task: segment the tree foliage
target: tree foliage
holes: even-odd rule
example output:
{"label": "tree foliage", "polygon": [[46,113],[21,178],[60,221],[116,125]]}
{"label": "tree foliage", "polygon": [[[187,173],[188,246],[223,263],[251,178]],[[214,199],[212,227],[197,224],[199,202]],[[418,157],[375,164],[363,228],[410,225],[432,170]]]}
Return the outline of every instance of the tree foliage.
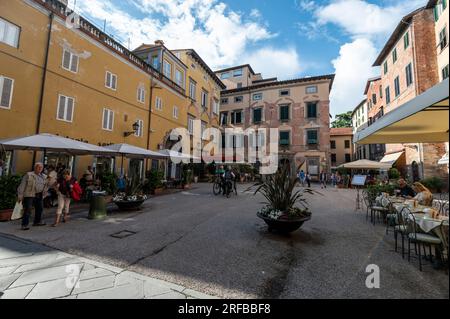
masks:
{"label": "tree foliage", "polygon": [[352,127],[352,111],[348,111],[348,112],[340,114],[337,114],[335,119],[336,120],[331,123],[332,127],[333,128]]}

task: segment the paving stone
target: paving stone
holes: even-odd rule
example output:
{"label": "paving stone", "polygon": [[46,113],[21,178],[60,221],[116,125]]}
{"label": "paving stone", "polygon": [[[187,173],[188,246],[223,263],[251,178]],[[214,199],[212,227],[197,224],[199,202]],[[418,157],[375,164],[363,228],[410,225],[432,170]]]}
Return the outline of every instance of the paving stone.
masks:
{"label": "paving stone", "polygon": [[72,287],[68,286],[65,278],[63,279],[59,279],[45,282],[41,282],[36,285],[32,290],[27,297],[27,299],[44,299],[42,298],[48,299],[61,297],[69,295],[72,290]]}
{"label": "paving stone", "polygon": [[17,265],[22,265],[40,262],[43,262],[51,258],[51,254],[50,256],[48,256],[40,254],[38,255],[34,255],[24,256],[12,258],[4,259],[0,259],[0,267],[3,267]]}
{"label": "paving stone", "polygon": [[15,270],[15,273],[20,273],[29,271],[34,270],[48,268],[61,266],[80,263],[80,260],[74,257],[65,257],[63,258],[55,259],[55,260],[48,262],[40,263],[36,263],[24,265]]}
{"label": "paving stone", "polygon": [[106,289],[86,293],[78,294],[77,299],[142,299],[144,296],[143,289],[143,285],[138,285],[140,284],[135,285],[127,285]]}
{"label": "paving stone", "polygon": [[144,281],[144,294],[145,298],[151,298],[151,297],[159,295],[169,293],[174,291],[171,289],[166,285],[162,285],[153,283],[153,282],[146,281],[145,283]]}
{"label": "paving stone", "polygon": [[8,267],[1,267],[0,270],[0,276],[8,275],[14,272],[14,270],[18,267],[16,266],[10,266]]}
{"label": "paving stone", "polygon": [[[30,284],[37,283],[54,280],[57,279],[66,278],[71,274],[67,270],[67,265],[62,266],[54,267],[49,268],[34,270],[23,273],[18,280],[17,279],[11,287],[16,287]],[[75,266],[82,267],[82,264],[74,264]]]}
{"label": "paving stone", "polygon": [[186,289],[182,291],[182,293],[188,296],[195,297],[193,298],[200,299],[217,299],[219,298],[209,295],[196,291],[190,289]]}
{"label": "paving stone", "polygon": [[85,267],[84,266],[80,276],[80,280],[84,280],[101,277],[106,276],[116,275],[115,273],[103,268],[99,268],[99,267],[87,270],[86,269],[87,264]]}
{"label": "paving stone", "polygon": [[29,285],[25,286],[14,288],[9,289],[5,291],[3,296],[0,297],[0,299],[25,299],[25,298],[33,288],[36,285]]}
{"label": "paving stone", "polygon": [[121,275],[126,276],[130,276],[130,277],[139,279],[150,283],[150,284],[167,286],[169,288],[176,291],[181,292],[187,288],[170,282],[169,282],[150,277],[139,274],[134,272],[129,271],[125,271],[121,273]]}
{"label": "paving stone", "polygon": [[186,299],[186,295],[183,294],[175,291],[174,291],[167,293],[155,296],[154,296],[148,299]]}
{"label": "paving stone", "polygon": [[0,277],[0,291],[4,291],[5,290],[16,280],[20,277],[20,274],[9,274],[11,275],[1,276]]}
{"label": "paving stone", "polygon": [[80,280],[79,283],[79,288],[74,288],[72,294],[78,294],[82,293],[114,287],[115,275],[111,275],[113,276],[107,276],[85,280]]}

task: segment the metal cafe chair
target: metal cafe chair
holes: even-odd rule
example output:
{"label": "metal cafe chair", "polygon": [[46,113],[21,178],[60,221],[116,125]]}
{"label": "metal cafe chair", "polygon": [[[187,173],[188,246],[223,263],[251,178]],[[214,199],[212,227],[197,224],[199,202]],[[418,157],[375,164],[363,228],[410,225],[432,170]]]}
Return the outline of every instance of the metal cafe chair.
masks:
{"label": "metal cafe chair", "polygon": [[[439,237],[432,235],[423,233],[422,234],[418,228],[414,214],[409,211],[408,215],[407,220],[410,224],[411,231],[408,235],[408,261],[410,261],[411,243],[414,243],[415,247],[418,252],[419,262],[419,268],[422,272],[422,257],[421,248],[423,248],[424,256],[426,259],[426,247],[428,247],[430,256],[430,262],[432,262],[432,246],[436,247],[441,245],[443,243]],[[440,226],[442,230],[442,225],[443,221],[442,221]]]}
{"label": "metal cafe chair", "polygon": [[402,258],[404,259],[405,252],[404,251],[404,246],[405,238],[408,238],[408,235],[410,231],[410,229],[408,221],[408,217],[411,212],[410,212],[409,208],[405,207],[398,211],[397,210],[396,219],[396,224],[394,227],[395,249],[395,251],[397,251],[398,243],[398,237],[399,233],[401,235],[402,243]]}

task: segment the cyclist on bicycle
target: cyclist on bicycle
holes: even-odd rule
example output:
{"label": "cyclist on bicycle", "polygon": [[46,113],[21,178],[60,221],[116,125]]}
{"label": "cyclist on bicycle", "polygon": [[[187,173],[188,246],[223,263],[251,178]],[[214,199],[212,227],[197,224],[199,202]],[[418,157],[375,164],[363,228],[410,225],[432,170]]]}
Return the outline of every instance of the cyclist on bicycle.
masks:
{"label": "cyclist on bicycle", "polygon": [[[236,175],[232,172],[231,167],[228,166],[222,175],[223,193],[225,195],[227,195],[228,192],[232,191],[233,187],[233,182],[235,179]],[[227,184],[229,185],[227,188]]]}

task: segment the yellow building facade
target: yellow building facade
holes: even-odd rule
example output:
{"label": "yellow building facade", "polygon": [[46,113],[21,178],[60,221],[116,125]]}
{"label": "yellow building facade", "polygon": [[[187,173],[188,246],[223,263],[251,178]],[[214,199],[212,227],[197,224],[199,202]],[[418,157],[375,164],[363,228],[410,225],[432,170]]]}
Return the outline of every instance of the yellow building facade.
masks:
{"label": "yellow building facade", "polygon": [[[23,0],[1,1],[0,2],[0,24],[6,27],[9,36],[0,41],[0,81],[3,99],[0,108],[0,139],[44,133],[51,133],[102,146],[119,143],[126,143],[156,151],[169,146],[168,135],[173,128],[188,127],[188,115],[191,103],[186,90],[186,81],[180,83],[145,62],[81,17],[73,19],[70,11],[59,1]],[[103,171],[120,172],[121,159],[101,158],[86,156],[74,158],[59,154],[48,154],[48,164],[58,161],[73,168],[76,177],[80,177],[89,165]],[[9,164],[12,172],[23,173],[32,167],[33,152],[15,151]],[[124,162],[125,172],[143,175],[144,162],[137,160]],[[139,131],[127,136],[123,133],[132,131],[133,123],[139,123]],[[163,163],[147,161],[147,168],[158,166]],[[182,69],[185,76],[190,74],[186,65]],[[36,160],[42,160],[43,154],[37,153]]]}

